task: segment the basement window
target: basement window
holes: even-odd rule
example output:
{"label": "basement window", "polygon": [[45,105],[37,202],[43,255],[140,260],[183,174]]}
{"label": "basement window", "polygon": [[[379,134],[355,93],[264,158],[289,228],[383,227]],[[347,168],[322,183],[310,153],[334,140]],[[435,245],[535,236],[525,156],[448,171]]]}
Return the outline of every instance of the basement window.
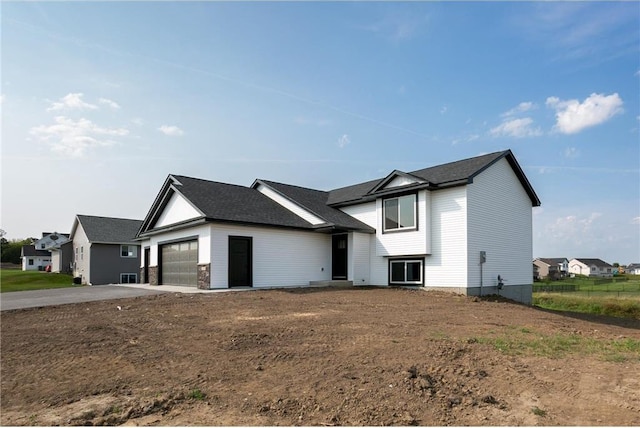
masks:
{"label": "basement window", "polygon": [[423,263],[423,259],[410,259],[406,260],[389,260],[389,283],[392,285],[423,285],[424,281],[423,274],[424,270]]}
{"label": "basement window", "polygon": [[121,273],[120,276],[120,283],[123,284],[133,284],[137,283],[137,274],[133,273]]}

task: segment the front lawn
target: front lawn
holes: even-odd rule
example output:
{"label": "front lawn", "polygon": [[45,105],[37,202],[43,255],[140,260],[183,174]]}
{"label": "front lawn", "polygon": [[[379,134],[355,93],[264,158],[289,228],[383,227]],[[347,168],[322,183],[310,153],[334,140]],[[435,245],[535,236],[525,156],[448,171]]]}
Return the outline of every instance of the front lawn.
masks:
{"label": "front lawn", "polygon": [[51,273],[39,271],[26,271],[11,269],[0,269],[0,292],[22,291],[44,289],[70,287],[74,286],[72,275],[59,273]]}

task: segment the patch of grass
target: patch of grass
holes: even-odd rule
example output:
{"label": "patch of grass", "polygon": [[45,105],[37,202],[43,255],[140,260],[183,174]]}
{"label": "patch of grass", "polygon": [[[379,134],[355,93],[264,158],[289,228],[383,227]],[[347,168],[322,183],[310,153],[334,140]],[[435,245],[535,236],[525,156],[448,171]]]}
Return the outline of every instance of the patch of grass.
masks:
{"label": "patch of grass", "polygon": [[553,310],[565,311],[603,315],[622,318],[640,319],[640,301],[632,299],[619,299],[607,297],[588,297],[565,294],[541,293],[535,293],[533,297],[533,304],[542,308]]}
{"label": "patch of grass", "polygon": [[196,388],[197,389],[193,389],[188,395],[189,398],[197,400],[204,400],[206,394],[201,391],[200,389]]}
{"label": "patch of grass", "polygon": [[59,273],[51,273],[39,271],[26,271],[11,269],[0,269],[0,292],[20,291],[44,289],[57,288],[74,287],[72,275]]}
{"label": "patch of grass", "polygon": [[541,409],[536,406],[535,405],[532,409],[532,411],[536,416],[545,417],[547,413],[546,411]]}
{"label": "patch of grass", "polygon": [[578,334],[564,334],[544,335],[528,329],[511,329],[511,331],[491,337],[473,337],[474,341],[490,345],[501,352],[510,355],[527,355],[542,356],[552,358],[561,358],[571,355],[596,355],[607,361],[616,362],[622,362],[630,360],[640,361],[640,340],[628,338],[607,340],[584,337]]}
{"label": "patch of grass", "polygon": [[113,414],[117,414],[121,413],[122,409],[120,406],[116,405],[112,405],[104,412],[104,416],[107,416]]}

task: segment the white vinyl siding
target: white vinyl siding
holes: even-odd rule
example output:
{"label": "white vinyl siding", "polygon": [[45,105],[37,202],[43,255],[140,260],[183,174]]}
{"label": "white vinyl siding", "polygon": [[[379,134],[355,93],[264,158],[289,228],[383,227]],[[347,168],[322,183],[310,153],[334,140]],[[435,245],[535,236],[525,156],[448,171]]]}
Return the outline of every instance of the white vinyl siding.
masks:
{"label": "white vinyl siding", "polygon": [[277,203],[313,225],[317,225],[325,223],[325,221],[294,202],[286,198],[269,187],[262,184],[257,186],[257,190]]}
{"label": "white vinyl siding", "polygon": [[431,192],[431,255],[425,258],[425,285],[435,287],[467,287],[467,204],[466,187],[462,186],[448,189],[439,190]]}
{"label": "white vinyl siding", "polygon": [[179,194],[174,192],[171,196],[165,208],[154,225],[155,228],[161,227],[200,217],[201,215],[192,205]]}
{"label": "white vinyl siding", "polygon": [[216,288],[226,288],[228,284],[228,236],[243,236],[252,238],[253,252],[252,256],[253,288],[264,287],[308,286],[310,281],[325,281],[331,279],[331,235],[294,230],[217,224],[211,226],[211,287]]}
{"label": "white vinyl siding", "polygon": [[373,239],[374,235],[364,233],[352,232],[349,237],[349,245],[348,243],[349,252],[348,279],[352,281],[354,285],[370,285],[370,241]]}
{"label": "white vinyl siding", "polygon": [[506,279],[505,286],[532,284],[532,202],[506,159],[502,159],[475,177],[472,183],[467,186],[468,206],[468,248],[467,259],[469,287],[478,287],[480,283],[479,251],[486,251],[486,262],[483,266],[483,286],[496,286],[498,275]]}
{"label": "white vinyl siding", "polygon": [[[73,277],[82,277],[82,284],[88,284],[90,277],[90,258],[89,254],[90,250],[90,243],[80,223],[79,222],[74,234],[73,243],[75,258],[73,273]],[[84,254],[85,247],[87,250],[86,258]]]}
{"label": "white vinyl siding", "polygon": [[413,180],[407,177],[398,175],[400,176],[398,176],[394,177],[384,188],[386,189],[390,188],[399,187],[415,183],[417,182],[417,180]]}
{"label": "white vinyl siding", "polygon": [[376,201],[369,202],[340,208],[340,210],[362,222],[373,228],[377,228],[378,224],[378,214],[376,208]]}

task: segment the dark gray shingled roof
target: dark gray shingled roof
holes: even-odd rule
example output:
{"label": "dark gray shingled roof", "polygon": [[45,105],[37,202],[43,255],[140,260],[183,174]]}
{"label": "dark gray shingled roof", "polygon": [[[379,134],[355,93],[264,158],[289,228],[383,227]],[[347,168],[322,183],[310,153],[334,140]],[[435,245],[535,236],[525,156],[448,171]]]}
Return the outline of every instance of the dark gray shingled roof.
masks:
{"label": "dark gray shingled roof", "polygon": [[265,180],[260,179],[256,181],[265,184],[324,220],[338,228],[342,229],[375,232],[374,229],[338,209],[331,207],[327,203],[329,192],[312,189]]}
{"label": "dark gray shingled roof", "polygon": [[22,248],[22,256],[49,256],[51,255],[50,251],[44,250],[36,249],[34,245],[23,245]]}
{"label": "dark gray shingled roof", "polygon": [[[510,150],[506,150],[449,163],[409,172],[409,174],[423,179],[428,182],[428,188],[433,190],[458,184],[466,184],[471,182],[474,177],[502,158],[506,158],[512,167],[529,196],[534,206],[540,205],[540,201],[529,183]],[[337,189],[331,191],[327,203],[331,205],[339,206],[362,202],[368,199],[374,199],[376,194],[368,195],[385,177],[383,178]]]}
{"label": "dark gray shingled roof", "polygon": [[115,244],[133,242],[142,223],[142,220],[137,220],[116,218],[82,215],[77,215],[77,218],[90,242],[101,243],[113,243]]}
{"label": "dark gray shingled roof", "polygon": [[170,175],[179,182],[174,184],[176,189],[204,214],[205,218],[212,220],[249,223],[310,229],[314,226],[256,190],[248,187],[205,180],[177,175]]}

